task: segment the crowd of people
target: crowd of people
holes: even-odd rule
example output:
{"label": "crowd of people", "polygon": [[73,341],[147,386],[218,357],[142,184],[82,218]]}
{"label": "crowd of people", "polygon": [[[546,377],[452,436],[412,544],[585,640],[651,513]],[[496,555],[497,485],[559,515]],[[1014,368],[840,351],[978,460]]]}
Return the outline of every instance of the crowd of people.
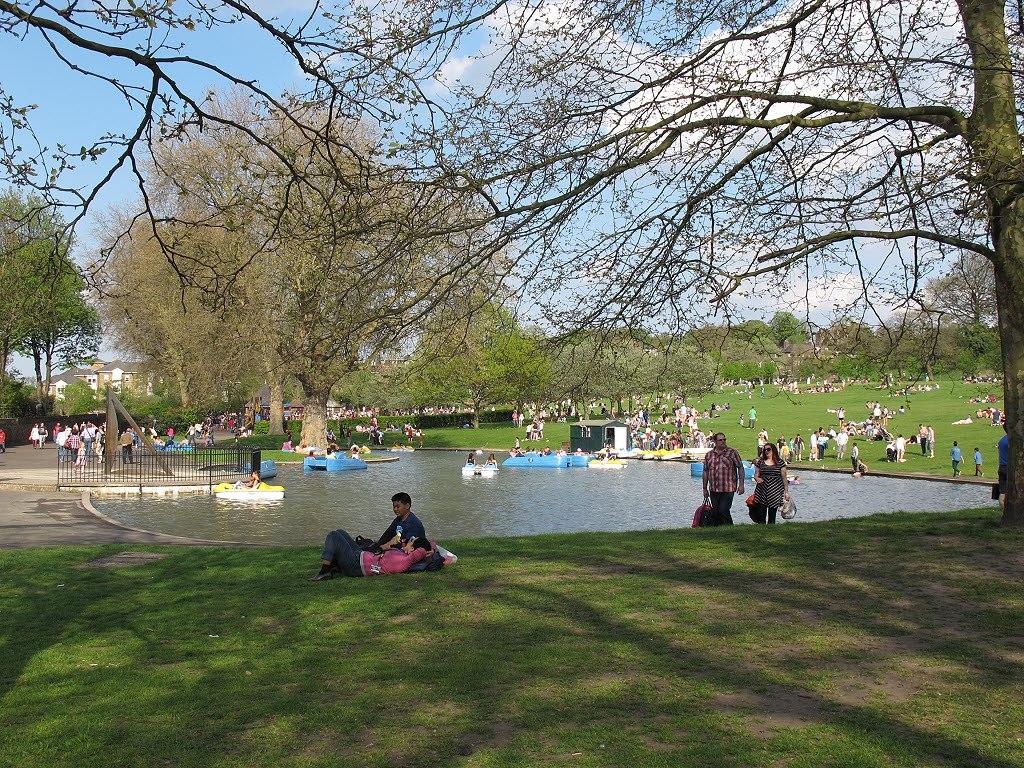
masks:
{"label": "crowd of people", "polygon": [[[32,424],[28,440],[34,450],[44,450],[50,441],[57,448],[59,464],[70,463],[76,467],[81,467],[103,456],[106,442],[106,424],[89,421],[82,421],[72,424],[63,424],[57,421],[48,430],[44,423]],[[168,426],[162,435],[158,430],[155,421],[143,429],[145,435],[157,449],[167,450],[188,446],[193,448],[213,445],[213,418],[190,424],[183,435],[177,435],[173,426]],[[117,435],[117,443],[123,463],[134,463],[136,454],[144,447],[144,436],[129,426]],[[6,433],[0,443],[0,452],[6,452]]]}

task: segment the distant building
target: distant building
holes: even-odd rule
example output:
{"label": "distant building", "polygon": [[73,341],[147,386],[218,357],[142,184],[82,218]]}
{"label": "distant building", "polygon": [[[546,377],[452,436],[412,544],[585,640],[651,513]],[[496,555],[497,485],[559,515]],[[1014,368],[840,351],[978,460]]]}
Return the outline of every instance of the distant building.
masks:
{"label": "distant building", "polygon": [[105,362],[98,362],[86,367],[70,369],[53,378],[50,383],[49,394],[57,401],[64,399],[64,391],[68,385],[79,381],[88,384],[95,392],[104,392],[108,384],[117,392],[139,387],[145,381],[145,390],[148,395],[151,391],[151,382],[139,372],[140,365],[134,362],[119,360]]}

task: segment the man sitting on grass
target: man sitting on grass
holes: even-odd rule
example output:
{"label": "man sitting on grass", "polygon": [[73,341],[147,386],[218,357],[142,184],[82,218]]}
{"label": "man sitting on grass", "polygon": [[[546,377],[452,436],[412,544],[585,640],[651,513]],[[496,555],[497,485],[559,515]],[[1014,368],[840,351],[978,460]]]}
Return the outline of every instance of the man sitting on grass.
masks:
{"label": "man sitting on grass", "polygon": [[[362,571],[363,561],[356,556],[361,554],[376,557],[382,556],[393,550],[412,555],[414,550],[408,550],[406,545],[411,542],[427,540],[424,526],[411,510],[411,497],[406,492],[398,492],[392,498],[393,511],[395,516],[390,525],[376,542],[361,538],[355,540],[343,529],[332,531],[326,538],[321,560],[321,569],[312,580],[330,579],[338,571],[351,576],[370,575]],[[402,573],[425,556],[406,561],[402,558],[390,558],[386,570],[375,573]],[[379,562],[378,567],[384,567],[383,562]],[[425,547],[430,550],[429,542]]]}

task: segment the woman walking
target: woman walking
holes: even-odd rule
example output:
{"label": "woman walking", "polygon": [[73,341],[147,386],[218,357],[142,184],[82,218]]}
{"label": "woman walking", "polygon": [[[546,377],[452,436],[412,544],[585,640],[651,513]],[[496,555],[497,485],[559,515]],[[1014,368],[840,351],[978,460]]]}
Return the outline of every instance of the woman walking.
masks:
{"label": "woman walking", "polygon": [[755,473],[754,478],[756,484],[754,498],[755,502],[750,512],[752,519],[759,524],[775,524],[778,510],[789,496],[786,466],[782,460],[775,445],[768,442],[764,447],[759,458],[754,464]]}

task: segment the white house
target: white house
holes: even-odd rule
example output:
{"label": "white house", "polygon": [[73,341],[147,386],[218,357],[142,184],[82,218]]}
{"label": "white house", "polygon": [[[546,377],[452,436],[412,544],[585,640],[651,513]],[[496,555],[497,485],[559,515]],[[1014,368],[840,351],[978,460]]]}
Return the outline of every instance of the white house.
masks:
{"label": "white house", "polygon": [[[70,369],[52,378],[48,393],[57,400],[64,400],[64,390],[68,385],[77,381],[85,382],[96,392],[104,391],[108,383],[118,392],[138,385],[140,364],[121,360],[107,362],[98,362],[86,367]],[[151,382],[146,380],[146,392],[150,391]]]}

